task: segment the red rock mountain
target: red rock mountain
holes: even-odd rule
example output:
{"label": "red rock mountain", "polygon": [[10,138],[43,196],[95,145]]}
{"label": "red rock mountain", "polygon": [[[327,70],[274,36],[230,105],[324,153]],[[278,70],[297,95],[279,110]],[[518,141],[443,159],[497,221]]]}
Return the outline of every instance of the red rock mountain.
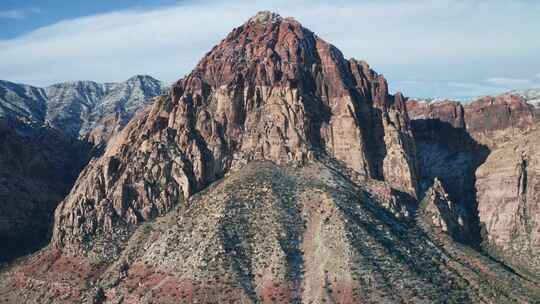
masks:
{"label": "red rock mountain", "polygon": [[326,153],[366,177],[386,181],[395,188],[416,196],[416,171],[414,145],[402,96],[389,96],[386,80],[370,69],[366,63],[345,59],[337,49],[300,25],[296,20],[271,14],[260,14],[234,30],[205,56],[190,74],[176,83],[169,96],[159,99],[150,111],[132,121],[117,141],[105,152],[105,156],[90,163],[81,175],[71,193],[57,210],[53,242],[60,247],[75,244],[94,234],[113,235],[114,227],[126,228],[166,212],[212,182],[222,177],[233,168],[252,160],[271,160],[278,164],[301,163],[314,159],[317,153]]}
{"label": "red rock mountain", "polygon": [[138,113],[121,132],[112,131],[104,156],[92,160],[80,175],[70,193],[56,209],[52,244],[0,273],[0,298],[7,302],[96,303],[459,303],[538,302],[538,284],[520,276],[484,255],[452,241],[444,232],[463,235],[467,229],[458,204],[438,181],[422,201],[421,216],[416,216],[418,188],[416,148],[404,98],[400,94],[389,95],[387,81],[362,62],[345,59],[339,51],[293,19],[262,11],[232,32],[206,55],[191,73],[173,85],[170,94],[156,98],[151,108]]}

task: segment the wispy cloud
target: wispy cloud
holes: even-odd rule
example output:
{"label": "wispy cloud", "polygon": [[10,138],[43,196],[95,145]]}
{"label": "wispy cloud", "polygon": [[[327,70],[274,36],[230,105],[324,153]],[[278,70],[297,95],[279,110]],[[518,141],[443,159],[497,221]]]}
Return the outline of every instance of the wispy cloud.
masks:
{"label": "wispy cloud", "polygon": [[415,92],[416,95],[409,95],[413,98],[424,98],[428,97],[437,98],[449,98],[459,100],[470,100],[478,96],[495,95],[514,90],[523,90],[536,88],[540,88],[540,82],[538,74],[527,78],[497,77],[493,77],[478,81],[473,81],[469,82],[445,80],[440,81],[429,79],[420,80],[416,79],[402,80],[395,81],[393,84],[394,91]]}
{"label": "wispy cloud", "polygon": [[[201,57],[234,27],[242,23],[259,10],[273,10],[285,16],[293,16],[324,39],[336,45],[346,56],[366,60],[389,79],[390,84],[408,95],[417,96],[423,92],[439,95],[451,95],[459,89],[454,86],[440,84],[454,82],[475,83],[487,90],[499,86],[483,82],[487,75],[533,75],[540,70],[540,40],[536,38],[540,22],[540,2],[520,0],[513,1],[499,0],[488,1],[420,0],[365,1],[337,0],[331,2],[312,0],[275,0],[262,2],[245,0],[207,1],[187,1],[180,5],[149,10],[133,9],[63,21],[40,29],[15,39],[0,41],[0,78],[38,85],[45,85],[66,80],[89,79],[100,81],[119,81],[139,73],[146,73],[169,82],[174,81],[190,71]],[[429,84],[417,83],[399,84],[397,80],[417,79],[429,79]],[[432,86],[431,90],[425,90],[424,85]]]}
{"label": "wispy cloud", "polygon": [[411,81],[407,80],[405,81],[397,81],[393,83],[395,89],[400,91],[409,92],[415,92],[409,95],[412,98],[447,98],[466,101],[478,96],[481,96],[491,94],[499,94],[508,91],[508,89],[483,83],[471,82],[447,81],[426,80],[422,81],[415,80]]}
{"label": "wispy cloud", "polygon": [[524,78],[519,78],[497,77],[492,77],[494,78],[490,78],[486,79],[486,82],[494,85],[510,87],[517,86],[529,86],[534,84],[533,80]]}
{"label": "wispy cloud", "polygon": [[3,10],[5,11],[0,11],[0,19],[24,19],[27,17],[27,13],[23,10]]}
{"label": "wispy cloud", "polygon": [[30,17],[34,14],[38,14],[43,13],[41,9],[37,7],[27,7],[29,8],[20,9],[4,10],[0,10],[0,19],[5,19],[22,20],[26,19]]}

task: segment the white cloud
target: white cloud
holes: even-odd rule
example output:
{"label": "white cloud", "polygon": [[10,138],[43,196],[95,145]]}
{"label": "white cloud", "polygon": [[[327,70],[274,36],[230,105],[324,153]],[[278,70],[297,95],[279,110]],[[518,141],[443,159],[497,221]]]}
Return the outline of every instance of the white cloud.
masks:
{"label": "white cloud", "polygon": [[426,80],[420,81],[416,80],[412,81],[407,80],[403,81],[397,81],[393,83],[395,90],[404,91],[416,92],[410,97],[415,98],[425,98],[429,97],[436,98],[448,98],[456,100],[461,100],[465,101],[470,100],[476,97],[491,94],[499,94],[509,90],[500,87],[482,83],[470,82],[448,81],[442,81]]}
{"label": "white cloud", "polygon": [[0,19],[8,19],[21,20],[26,19],[32,14],[39,14],[43,11],[40,8],[36,7],[28,7],[30,8],[22,9],[16,9],[0,11]]}
{"label": "white cloud", "polygon": [[[408,84],[404,93],[411,96],[423,90],[423,85],[446,82],[481,83],[487,75],[501,75],[511,68],[510,74],[535,74],[540,68],[540,43],[535,29],[540,28],[540,2],[526,1],[427,0],[357,1],[336,0],[331,2],[301,0],[297,1],[279,0],[260,2],[243,0],[186,2],[180,5],[149,10],[133,9],[63,21],[37,30],[16,39],[0,41],[0,78],[38,85],[45,85],[66,80],[89,79],[100,81],[119,81],[140,73],[149,74],[171,83],[190,71],[201,57],[234,27],[242,23],[259,10],[273,10],[285,16],[293,16],[324,39],[336,45],[346,56],[366,60],[389,79],[391,88],[398,79],[430,79],[429,84]],[[450,94],[453,87],[440,85],[440,95]]]}
{"label": "white cloud", "polygon": [[531,79],[521,78],[496,77],[492,77],[494,78],[490,78],[486,79],[486,82],[494,85],[501,86],[509,87],[522,86],[528,86],[533,85],[533,81]]}

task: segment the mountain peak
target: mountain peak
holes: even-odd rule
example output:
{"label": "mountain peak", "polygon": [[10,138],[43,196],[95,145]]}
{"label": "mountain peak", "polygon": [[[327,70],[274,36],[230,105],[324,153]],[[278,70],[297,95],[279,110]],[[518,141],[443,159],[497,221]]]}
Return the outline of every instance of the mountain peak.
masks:
{"label": "mountain peak", "polygon": [[[415,164],[411,133],[401,97],[390,96],[385,79],[360,62],[346,60],[337,48],[321,39],[292,18],[281,19],[277,14],[262,11],[252,19],[265,24],[248,22],[236,28],[204,57],[190,74],[173,85],[171,94],[161,96],[149,111],[142,113],[140,119],[132,120],[124,133],[130,136],[120,138],[104,153],[104,157],[92,164],[58,212],[53,241],[56,247],[78,250],[80,239],[90,235],[108,238],[113,227],[108,224],[120,220],[127,232],[133,226],[167,212],[216,180],[252,161],[270,161],[279,165],[304,164],[315,161],[318,155],[325,155],[342,163],[360,176],[386,182],[394,188],[412,197],[416,197]],[[78,218],[82,203],[88,201],[97,202],[95,217]],[[172,159],[179,161],[154,177],[141,173],[164,163],[173,164]],[[103,221],[103,231],[85,229],[98,219]],[[104,254],[106,249],[95,243],[96,254]],[[131,199],[125,193],[136,193],[137,199]],[[102,214],[101,210],[113,210],[114,214]],[[153,184],[156,188],[134,187]],[[158,198],[153,198],[157,191],[164,193]],[[391,212],[405,213],[401,207]],[[148,153],[154,153],[151,160]]]}
{"label": "mountain peak", "polygon": [[[270,12],[259,12],[245,23],[234,29],[200,61],[195,70],[182,82],[197,83],[201,81],[215,88],[232,83],[239,79],[248,83],[267,86],[298,85],[302,82],[314,82],[313,78],[321,72],[313,69],[317,66],[321,67],[323,57],[328,68],[335,69],[337,74],[345,71],[346,61],[339,50],[319,37],[292,18],[282,18],[278,14]],[[342,80],[344,75],[336,75],[335,79]]]}
{"label": "mountain peak", "polygon": [[264,24],[269,22],[273,22],[272,23],[277,21],[282,20],[282,18],[279,14],[269,11],[261,11],[257,13],[257,14],[250,18],[248,22],[260,23]]}
{"label": "mountain peak", "polygon": [[135,75],[126,80],[127,83],[134,82],[149,81],[155,82],[159,82],[158,80],[153,77],[149,75],[145,75],[140,74],[136,75]]}

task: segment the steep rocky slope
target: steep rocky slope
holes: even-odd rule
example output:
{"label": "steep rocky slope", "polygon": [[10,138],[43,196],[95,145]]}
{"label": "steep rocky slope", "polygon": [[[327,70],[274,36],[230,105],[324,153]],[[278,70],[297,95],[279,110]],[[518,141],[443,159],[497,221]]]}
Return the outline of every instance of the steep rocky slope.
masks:
{"label": "steep rocky slope", "polygon": [[493,262],[466,248],[457,247],[447,239],[441,238],[406,218],[399,219],[380,206],[390,200],[399,200],[384,183],[375,181],[366,184],[360,176],[358,184],[354,182],[355,172],[322,160],[299,167],[277,165],[271,162],[252,162],[195,195],[163,216],[139,226],[125,243],[121,252],[104,261],[81,255],[70,255],[57,248],[42,251],[5,274],[0,282],[0,296],[9,301],[68,303],[78,302],[111,303],[439,303],[525,303],[538,298],[534,291],[538,286],[524,280]]}
{"label": "steep rocky slope", "polygon": [[263,11],[234,30],[201,60],[192,72],[173,86],[169,95],[158,97],[152,106],[140,112],[109,143],[102,157],[91,160],[79,177],[73,189],[56,210],[53,240],[48,247],[3,271],[0,280],[0,298],[9,301],[67,303],[87,301],[97,303],[190,303],[194,302],[271,303],[466,303],[527,302],[540,300],[539,286],[472,250],[455,244],[440,231],[452,227],[432,218],[447,219],[448,211],[454,212],[457,226],[463,222],[441,184],[436,184],[422,204],[422,216],[417,216],[417,171],[415,146],[403,96],[388,94],[387,81],[362,62],[344,59],[340,52],[294,20]]}
{"label": "steep rocky slope", "polygon": [[90,157],[102,149],[107,140],[121,129],[135,112],[151,102],[151,97],[162,93],[162,83],[148,76],[136,76],[123,83],[113,84],[99,84],[91,82],[77,82],[60,84],[45,88],[40,88],[0,81],[0,164],[0,177],[2,181],[0,185],[0,240],[4,245],[0,250],[0,262],[33,249],[47,241],[54,209],[70,190],[76,178]]}
{"label": "steep rocky slope", "polygon": [[435,178],[432,185],[425,194],[423,199],[419,207],[419,214],[431,226],[444,232],[456,239],[460,239],[464,235],[471,231],[470,224],[466,218],[467,210],[463,210],[463,206],[458,205],[451,201],[448,194],[437,176]]}
{"label": "steep rocky slope", "polygon": [[540,182],[539,178],[540,166],[540,153],[538,149],[540,142],[540,131],[535,129],[506,143],[491,153],[484,164],[480,166],[476,173],[476,181],[479,215],[480,219],[484,226],[486,239],[486,245],[491,252],[522,272],[540,279]]}
{"label": "steep rocky slope", "polygon": [[118,113],[124,116],[129,117],[143,105],[148,103],[151,98],[166,92],[166,86],[161,82],[149,76],[137,75],[124,82],[99,84],[94,82],[86,81],[63,83],[50,86],[45,89],[48,100],[46,123],[73,136],[83,136],[98,125],[101,120],[113,113]]}
{"label": "steep rocky slope", "polygon": [[0,80],[0,118],[7,118],[16,119],[31,125],[41,125],[45,120],[47,108],[47,97],[43,89],[26,85],[13,83]]}

